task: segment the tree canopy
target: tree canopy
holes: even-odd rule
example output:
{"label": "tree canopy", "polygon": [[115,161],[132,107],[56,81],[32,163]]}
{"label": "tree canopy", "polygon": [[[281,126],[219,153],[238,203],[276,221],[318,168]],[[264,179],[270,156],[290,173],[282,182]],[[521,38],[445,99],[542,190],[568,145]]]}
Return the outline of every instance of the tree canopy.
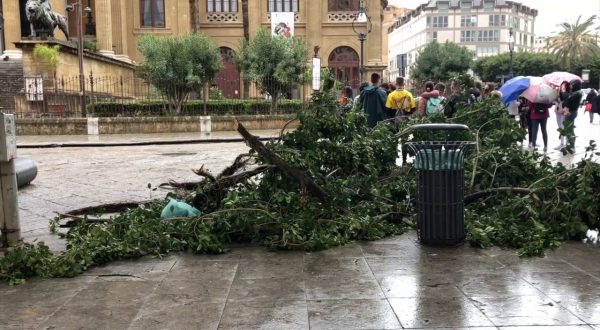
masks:
{"label": "tree canopy", "polygon": [[168,101],[170,110],[179,113],[182,105],[191,92],[200,90],[200,88],[212,80],[222,67],[222,62],[219,48],[207,37],[201,34],[192,34],[175,37],[160,37],[150,34],[140,37],[138,47],[144,57],[144,61],[138,68],[138,75],[149,80],[154,86],[164,94]]}
{"label": "tree canopy", "polygon": [[243,40],[243,46],[236,58],[237,65],[241,70],[251,81],[255,82],[262,91],[269,93],[272,98],[272,113],[276,110],[277,104],[277,100],[283,92],[289,91],[294,85],[301,81],[306,69],[307,56],[308,52],[304,42],[296,37],[289,38],[285,38],[277,36],[272,36],[268,30],[260,29],[254,37],[249,41]]}
{"label": "tree canopy", "polygon": [[590,62],[592,58],[600,54],[600,48],[598,45],[598,36],[591,31],[597,17],[593,15],[581,23],[581,16],[573,23],[564,22],[558,25],[562,30],[555,37],[551,38],[550,47],[552,53],[556,55],[562,65],[568,70],[575,68],[579,64],[585,64]]}
{"label": "tree canopy", "polygon": [[443,44],[433,41],[418,53],[417,59],[411,71],[411,78],[415,80],[448,80],[453,76],[467,71],[472,65],[474,54],[466,48],[450,42],[447,42]]}
{"label": "tree canopy", "polygon": [[[545,74],[560,70],[562,69],[555,59],[553,55],[545,53],[538,53],[516,52],[513,58],[513,71],[515,75],[532,76],[542,76]],[[484,57],[475,61],[473,68],[474,73],[484,81],[498,81],[498,76],[509,74],[510,68],[510,53],[504,53],[499,55]]]}

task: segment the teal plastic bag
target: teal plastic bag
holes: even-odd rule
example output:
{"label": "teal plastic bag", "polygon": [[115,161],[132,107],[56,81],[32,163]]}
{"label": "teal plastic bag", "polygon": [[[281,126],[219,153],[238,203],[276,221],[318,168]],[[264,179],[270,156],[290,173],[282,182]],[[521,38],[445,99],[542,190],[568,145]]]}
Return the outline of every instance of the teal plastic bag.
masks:
{"label": "teal plastic bag", "polygon": [[169,198],[169,202],[162,211],[161,216],[162,219],[179,218],[191,218],[196,217],[200,215],[200,211],[187,203],[178,201],[172,198]]}

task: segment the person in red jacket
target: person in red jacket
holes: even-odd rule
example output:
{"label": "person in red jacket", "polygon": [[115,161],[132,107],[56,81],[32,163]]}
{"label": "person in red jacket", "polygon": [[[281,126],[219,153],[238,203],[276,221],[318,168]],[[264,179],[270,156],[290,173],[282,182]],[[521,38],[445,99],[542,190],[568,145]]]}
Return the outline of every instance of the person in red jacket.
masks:
{"label": "person in red jacket", "polygon": [[537,147],[536,142],[537,138],[538,130],[541,127],[544,145],[543,151],[546,152],[548,145],[547,121],[550,116],[549,110],[551,106],[550,104],[537,103],[533,103],[528,100],[528,106],[530,114],[531,126],[532,130],[531,135],[531,139],[530,143],[536,151]]}
{"label": "person in red jacket", "polygon": [[418,105],[418,114],[421,116],[425,116],[427,115],[426,110],[427,104],[430,98],[437,98],[441,95],[439,91],[434,89],[434,83],[430,81],[429,81],[425,83],[424,88],[424,92],[421,94],[420,99]]}

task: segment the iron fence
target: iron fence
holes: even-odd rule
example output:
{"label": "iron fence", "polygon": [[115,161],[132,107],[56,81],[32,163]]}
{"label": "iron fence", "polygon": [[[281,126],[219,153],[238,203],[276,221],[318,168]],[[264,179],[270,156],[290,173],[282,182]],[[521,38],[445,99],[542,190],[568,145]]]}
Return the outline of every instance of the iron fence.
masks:
{"label": "iron fence", "polygon": [[[253,84],[247,84],[239,80],[230,80],[226,77],[221,77],[215,80],[206,88],[190,93],[180,107],[176,107],[174,100],[155,86],[151,81],[132,75],[128,77],[122,76],[109,76],[97,77],[89,74],[84,80],[85,93],[81,92],[79,77],[55,77],[33,76],[25,77],[25,84],[15,97],[15,115],[22,118],[51,117],[114,116],[142,116],[238,114],[265,114],[272,113],[272,97]],[[310,96],[310,87],[300,82],[282,85],[272,82],[271,87],[281,91],[276,103],[277,113],[286,113],[295,112],[305,107]],[[85,102],[86,113],[81,113],[81,101]],[[170,94],[178,94],[178,90],[170,90]]]}

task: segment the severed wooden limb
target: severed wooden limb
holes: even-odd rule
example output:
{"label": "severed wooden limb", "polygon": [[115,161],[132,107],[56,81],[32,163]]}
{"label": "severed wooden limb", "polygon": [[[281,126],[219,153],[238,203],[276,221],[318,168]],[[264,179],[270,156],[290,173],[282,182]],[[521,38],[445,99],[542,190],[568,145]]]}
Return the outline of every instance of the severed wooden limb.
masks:
{"label": "severed wooden limb", "polygon": [[319,185],[315,181],[315,180],[304,171],[285,162],[279,156],[269,149],[255,136],[248,132],[246,128],[236,119],[234,119],[234,127],[240,134],[251,148],[266,159],[269,163],[274,165],[284,172],[297,179],[300,183],[302,189],[306,188],[312,195],[322,200],[327,200],[329,197],[326,191]]}
{"label": "severed wooden limb", "polygon": [[168,180],[170,181],[166,183],[162,183],[157,187],[168,189],[177,189],[190,190],[194,190],[200,185],[204,183],[205,181],[180,182],[177,182],[173,180]]}
{"label": "severed wooden limb", "polygon": [[134,202],[112,203],[95,206],[86,207],[70,211],[66,214],[73,216],[80,216],[89,214],[106,213],[115,213],[122,212],[128,209],[137,208],[141,205],[149,204],[155,201],[153,200],[146,200],[148,201]]}
{"label": "severed wooden limb", "polygon": [[217,179],[222,178],[220,177],[230,176],[234,174],[240,169],[244,167],[248,164],[248,162],[250,159],[251,155],[247,153],[243,154],[241,154],[237,156],[233,163],[222,171],[217,177]]}
{"label": "severed wooden limb", "polygon": [[285,123],[280,132],[280,135],[278,139],[278,143],[279,141],[280,143],[283,138],[285,131],[290,124],[296,121],[300,121],[299,120],[298,118],[294,118]]}
{"label": "severed wooden limb", "polygon": [[205,178],[213,182],[217,180],[216,179],[214,175],[209,172],[209,171],[204,169],[204,165],[202,165],[199,169],[195,170],[192,170],[195,174]]}

